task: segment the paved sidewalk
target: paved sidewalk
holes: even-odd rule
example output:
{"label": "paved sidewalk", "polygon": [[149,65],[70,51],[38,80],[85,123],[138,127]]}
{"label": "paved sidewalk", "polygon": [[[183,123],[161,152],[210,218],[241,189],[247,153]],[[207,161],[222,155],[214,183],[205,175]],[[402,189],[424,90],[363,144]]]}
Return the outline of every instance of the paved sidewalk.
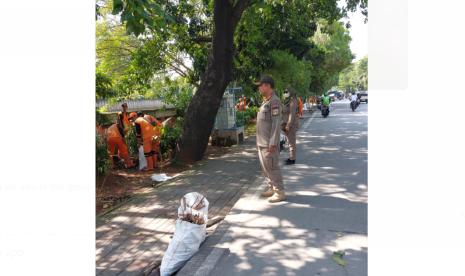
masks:
{"label": "paved sidewalk", "polygon": [[[181,270],[180,275],[211,276],[267,275],[362,276],[367,275],[367,108],[363,103],[356,112],[351,112],[347,102],[337,102],[328,118],[324,118],[318,113],[312,118],[303,122],[302,127],[298,133],[297,154],[297,163],[292,166],[286,166],[282,168],[287,197],[286,201],[274,204],[270,204],[256,193],[248,193],[241,198],[218,228],[211,241],[207,241],[196,256]],[[343,251],[347,264],[344,268],[333,261],[332,256],[334,251]],[[281,156],[281,163],[287,158],[286,151]]]}
{"label": "paved sidewalk", "polygon": [[144,195],[133,198],[130,202],[115,210],[97,219],[96,240],[96,275],[143,275],[148,273],[160,262],[172,236],[180,198],[186,193],[194,191],[204,194],[210,202],[209,217],[225,216],[240,197],[254,182],[260,173],[254,137],[249,137],[242,145],[232,148],[230,152],[219,157],[204,160],[195,165],[192,170],[185,172],[176,178]]}

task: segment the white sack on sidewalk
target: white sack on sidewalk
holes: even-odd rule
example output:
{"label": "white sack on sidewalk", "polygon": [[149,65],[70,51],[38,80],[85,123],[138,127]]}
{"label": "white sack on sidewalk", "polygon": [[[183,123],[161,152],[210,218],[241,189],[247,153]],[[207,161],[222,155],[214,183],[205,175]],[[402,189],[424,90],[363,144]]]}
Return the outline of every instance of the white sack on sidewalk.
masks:
{"label": "white sack on sidewalk", "polygon": [[195,216],[202,218],[203,222],[206,223],[208,219],[208,207],[209,203],[207,199],[201,194],[196,192],[192,192],[185,195],[181,198],[180,205],[178,209],[178,218],[184,220],[189,220],[186,218],[190,215]]}
{"label": "white sack on sidewalk", "polygon": [[166,175],[165,173],[160,173],[162,174],[153,174],[151,177],[152,180],[155,181],[159,182],[163,182],[167,180],[171,179],[176,176],[171,177]]}
{"label": "white sack on sidewalk", "polygon": [[177,219],[175,229],[174,235],[163,257],[160,269],[160,276],[168,276],[173,274],[177,271],[198,251],[200,244],[204,241],[206,233],[206,224],[200,225]]}
{"label": "white sack on sidewalk", "polygon": [[144,152],[143,146],[140,146],[138,150],[139,164],[139,170],[143,170],[146,166],[147,168],[147,161],[145,157]]}
{"label": "white sack on sidewalk", "polygon": [[[182,197],[180,206],[178,209],[178,219],[176,220],[175,231],[172,239],[163,257],[160,269],[160,276],[167,276],[171,275],[180,269],[198,250],[206,235],[206,225],[208,217],[208,208],[209,202],[204,196],[195,192],[186,194]],[[190,222],[194,216],[196,221],[202,221],[202,224],[198,224]]]}

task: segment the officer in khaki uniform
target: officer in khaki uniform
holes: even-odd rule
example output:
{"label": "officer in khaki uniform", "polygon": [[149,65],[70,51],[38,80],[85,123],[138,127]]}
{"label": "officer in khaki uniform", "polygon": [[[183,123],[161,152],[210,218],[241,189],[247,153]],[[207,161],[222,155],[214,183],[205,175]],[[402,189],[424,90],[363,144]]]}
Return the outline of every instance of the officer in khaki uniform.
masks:
{"label": "officer in khaki uniform", "polygon": [[268,182],[269,187],[266,191],[262,193],[262,197],[271,197],[267,200],[271,203],[277,202],[285,200],[285,196],[282,177],[279,162],[279,151],[278,147],[280,139],[281,124],[282,116],[282,109],[280,100],[275,94],[273,90],[274,86],[274,80],[269,76],[263,76],[258,83],[256,83],[264,100],[257,115],[256,136],[259,158],[263,172]]}
{"label": "officer in khaki uniform", "polygon": [[292,90],[286,89],[284,92],[285,99],[283,109],[283,119],[281,127],[287,138],[289,145],[289,158],[286,160],[285,165],[290,165],[295,164],[296,154],[296,133],[299,127],[299,121],[298,116],[299,112],[298,107],[298,102],[294,92]]}

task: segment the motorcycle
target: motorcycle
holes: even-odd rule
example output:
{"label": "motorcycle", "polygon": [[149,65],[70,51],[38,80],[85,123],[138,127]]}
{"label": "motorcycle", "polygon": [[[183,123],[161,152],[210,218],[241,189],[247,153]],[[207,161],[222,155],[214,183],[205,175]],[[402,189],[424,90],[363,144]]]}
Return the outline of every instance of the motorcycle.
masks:
{"label": "motorcycle", "polygon": [[327,117],[329,114],[329,106],[323,105],[321,107],[321,113],[323,117]]}
{"label": "motorcycle", "polygon": [[360,103],[358,100],[356,101],[351,101],[350,106],[353,112],[357,109]]}

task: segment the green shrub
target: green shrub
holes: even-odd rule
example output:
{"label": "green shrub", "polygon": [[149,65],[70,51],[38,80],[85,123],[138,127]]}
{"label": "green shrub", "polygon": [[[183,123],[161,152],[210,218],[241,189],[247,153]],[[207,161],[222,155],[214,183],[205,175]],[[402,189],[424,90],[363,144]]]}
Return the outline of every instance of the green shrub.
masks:
{"label": "green shrub", "polygon": [[96,134],[96,174],[99,175],[103,175],[107,172],[110,167],[110,161],[108,158],[107,145],[105,140],[101,135],[97,134]]}
{"label": "green shrub", "polygon": [[245,124],[245,112],[243,111],[236,111],[236,124],[238,127],[246,125]]}
{"label": "green shrub", "polygon": [[96,110],[96,124],[102,126],[107,126],[112,124],[112,122],[107,116],[102,113],[97,109]]}
{"label": "green shrub", "polygon": [[252,119],[256,118],[257,114],[259,110],[259,108],[255,106],[251,107],[248,107],[245,112],[250,119]]}
{"label": "green shrub", "polygon": [[252,119],[256,118],[257,113],[259,108],[257,107],[249,107],[244,111],[237,111],[236,114],[236,122],[237,126],[246,126]]}
{"label": "green shrub", "polygon": [[177,143],[179,137],[180,137],[182,130],[182,118],[178,117],[173,127],[172,128],[168,127],[163,127],[162,132],[160,146],[160,150],[163,156],[164,155],[171,149],[171,150],[175,150]]}
{"label": "green shrub", "polygon": [[138,156],[138,153],[137,140],[135,128],[134,126],[130,126],[128,133],[125,136],[125,140],[126,144],[128,147],[129,154],[134,157]]}

